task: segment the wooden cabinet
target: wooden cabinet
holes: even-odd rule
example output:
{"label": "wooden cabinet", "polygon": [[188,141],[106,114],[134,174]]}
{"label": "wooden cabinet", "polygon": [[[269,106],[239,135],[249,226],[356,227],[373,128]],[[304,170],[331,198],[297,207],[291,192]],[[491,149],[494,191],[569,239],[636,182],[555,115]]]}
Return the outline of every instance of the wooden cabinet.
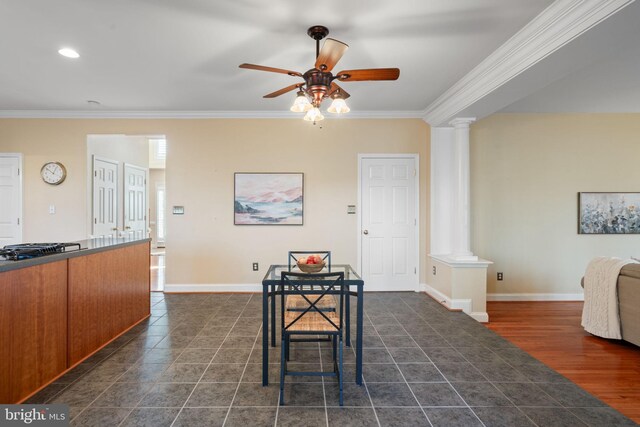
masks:
{"label": "wooden cabinet", "polygon": [[18,402],[53,379],[68,367],[67,354],[67,260],[0,273],[0,403],[13,403]]}
{"label": "wooden cabinet", "polygon": [[150,315],[150,240],[106,246],[99,242],[82,252],[53,255],[25,265],[20,262],[0,264],[0,355],[0,404],[19,403],[137,323]]}
{"label": "wooden cabinet", "polygon": [[149,243],[120,248],[85,256],[69,259],[69,278],[68,287],[69,309],[68,329],[69,345],[69,362],[71,366],[90,354],[137,322],[149,315],[150,309],[150,250]]}

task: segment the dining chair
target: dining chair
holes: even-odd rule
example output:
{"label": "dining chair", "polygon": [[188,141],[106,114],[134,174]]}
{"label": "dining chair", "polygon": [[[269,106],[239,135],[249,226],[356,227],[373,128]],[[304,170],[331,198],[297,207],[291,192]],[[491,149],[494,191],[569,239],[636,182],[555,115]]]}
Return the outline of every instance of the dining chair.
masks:
{"label": "dining chair", "polygon": [[[343,272],[333,273],[311,273],[281,272],[280,293],[282,307],[287,307],[287,298],[296,297],[301,298],[305,305],[299,303],[298,310],[281,310],[281,340],[280,404],[284,406],[284,388],[286,376],[318,376],[337,377],[339,385],[339,404],[343,406],[343,328],[345,288]],[[289,371],[287,366],[290,342],[314,342],[319,340],[316,336],[328,336],[332,346],[333,371]],[[338,310],[328,311],[322,309],[318,304],[324,298],[337,298]],[[293,338],[300,335],[303,338]]]}
{"label": "dining chair", "polygon": [[[317,251],[308,250],[304,251],[288,251],[288,271],[291,271],[297,268],[297,263],[300,258],[307,255],[315,254],[319,255],[326,264],[328,272],[331,272],[331,251]],[[287,300],[287,305],[284,310],[291,311],[303,311],[306,307],[306,301],[300,296],[291,295]],[[324,311],[335,311],[336,307],[334,298],[329,296],[322,299],[315,305]],[[318,339],[318,341],[327,341],[327,339]]]}
{"label": "dining chair", "polygon": [[[319,254],[326,263],[328,272],[332,272],[332,256],[331,251],[305,251],[288,251],[288,271],[292,271],[296,268],[298,259],[302,256],[312,254]],[[335,310],[335,305],[332,300],[327,300],[325,301],[320,301],[318,305],[327,311]],[[291,310],[295,309],[296,302],[294,299],[290,299],[289,306],[287,309]],[[350,329],[350,317],[345,317],[346,329]],[[348,332],[346,338],[346,346],[351,347],[350,336]],[[347,293],[346,305],[347,303],[347,314],[349,311],[349,296]]]}

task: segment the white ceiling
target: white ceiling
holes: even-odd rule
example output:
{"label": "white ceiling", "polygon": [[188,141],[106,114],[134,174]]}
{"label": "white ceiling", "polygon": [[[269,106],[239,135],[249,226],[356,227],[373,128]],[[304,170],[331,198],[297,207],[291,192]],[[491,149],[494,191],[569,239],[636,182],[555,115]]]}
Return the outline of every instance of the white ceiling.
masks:
{"label": "white ceiling", "polygon": [[[469,103],[465,108],[454,111],[457,117],[471,116],[481,118],[497,112],[516,113],[597,113],[640,112],[640,24],[640,1],[615,0],[586,2],[567,0],[558,0],[553,6],[562,6],[557,13],[541,23],[553,22],[555,17],[573,13],[568,11],[579,3],[590,9],[573,14],[576,21],[566,23],[566,28],[580,21],[581,17],[599,14],[596,25],[584,25],[582,29],[588,28],[577,37],[568,36],[567,43],[557,50],[546,50],[540,55],[543,59],[515,76],[485,96]],[[612,6],[606,12],[598,8],[603,5]],[[534,25],[532,29],[539,29],[540,25]],[[563,28],[556,25],[554,30]]]}
{"label": "white ceiling", "polygon": [[[346,42],[350,48],[335,70],[377,67],[397,67],[401,69],[400,80],[393,82],[346,82],[342,85],[351,93],[350,106],[357,111],[421,111],[552,2],[548,0],[401,0],[349,1],[327,0],[315,4],[298,0],[61,0],[5,0],[0,3],[0,58],[0,110],[209,111],[284,111],[291,105],[293,94],[275,99],[263,99],[262,95],[296,82],[295,78],[284,75],[238,69],[240,63],[247,62],[302,71],[311,67],[315,56],[314,41],[305,34],[309,26],[319,24],[329,27],[331,37]],[[75,48],[82,56],[76,60],[63,59],[56,51],[67,46]],[[98,100],[100,107],[90,106],[87,100]]]}
{"label": "white ceiling", "polygon": [[[540,90],[504,108],[501,112],[517,113],[617,113],[640,112],[640,46],[622,47],[618,45],[614,50],[610,48],[604,58],[598,58],[592,63],[552,83]],[[636,41],[640,41],[640,30]],[[636,20],[636,28],[640,28]]]}

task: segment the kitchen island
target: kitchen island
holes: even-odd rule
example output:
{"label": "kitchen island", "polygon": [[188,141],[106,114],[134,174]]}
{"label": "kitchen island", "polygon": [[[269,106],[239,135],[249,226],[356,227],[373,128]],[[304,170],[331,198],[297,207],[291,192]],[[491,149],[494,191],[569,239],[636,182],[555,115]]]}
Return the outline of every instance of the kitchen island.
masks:
{"label": "kitchen island", "polygon": [[82,249],[18,261],[0,261],[0,403],[16,403],[21,402],[150,315],[150,239],[135,240],[115,238],[79,241]]}

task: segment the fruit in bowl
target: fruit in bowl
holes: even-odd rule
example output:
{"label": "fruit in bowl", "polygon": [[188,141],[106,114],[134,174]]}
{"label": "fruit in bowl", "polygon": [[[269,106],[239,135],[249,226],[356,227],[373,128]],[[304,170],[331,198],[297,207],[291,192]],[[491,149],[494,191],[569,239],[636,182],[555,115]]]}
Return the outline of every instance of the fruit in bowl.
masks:
{"label": "fruit in bowl", "polygon": [[313,254],[306,257],[302,257],[298,259],[297,264],[299,269],[304,272],[311,273],[318,272],[322,270],[325,266],[325,262],[318,254]]}

